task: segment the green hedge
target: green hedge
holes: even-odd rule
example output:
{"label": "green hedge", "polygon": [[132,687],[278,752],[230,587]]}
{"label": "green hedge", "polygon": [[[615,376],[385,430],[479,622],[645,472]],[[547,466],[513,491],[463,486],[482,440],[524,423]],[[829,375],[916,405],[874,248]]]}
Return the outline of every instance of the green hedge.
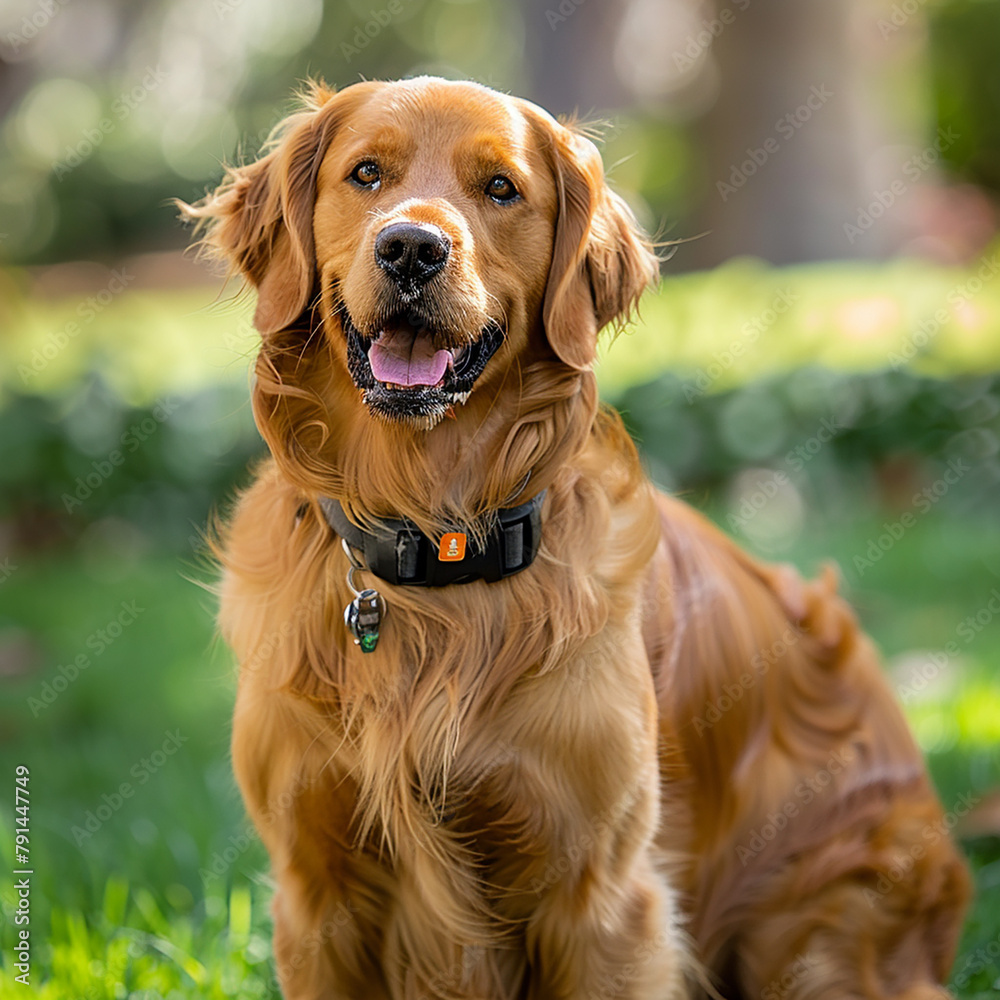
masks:
{"label": "green hedge", "polygon": [[[876,490],[891,507],[892,469],[916,483],[932,480],[938,469],[957,459],[970,465],[966,488],[944,499],[947,504],[988,505],[1000,479],[996,459],[1000,429],[1000,376],[967,376],[948,381],[892,370],[851,375],[812,367],[761,379],[719,393],[693,391],[693,380],[670,374],[612,397],[640,445],[655,480],[672,491],[719,490],[746,468],[770,469],[808,485],[818,502],[859,502]],[[248,479],[247,467],[264,449],[251,418],[246,388],[231,385],[163,396],[148,406],[127,406],[99,376],[92,375],[70,392],[55,395],[11,394],[0,413],[0,516],[15,523],[28,542],[74,537],[90,525],[110,518],[125,522],[171,546],[191,546],[213,505],[224,504],[237,484]]]}

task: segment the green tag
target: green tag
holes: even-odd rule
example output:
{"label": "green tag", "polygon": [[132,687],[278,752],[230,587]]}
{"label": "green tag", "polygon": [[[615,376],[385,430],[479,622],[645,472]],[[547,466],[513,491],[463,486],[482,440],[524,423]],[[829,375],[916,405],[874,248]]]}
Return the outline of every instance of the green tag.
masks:
{"label": "green tag", "polygon": [[355,591],[356,596],[345,609],[344,620],[356,643],[366,654],[374,651],[378,642],[383,603],[377,591],[373,589],[366,589],[362,591]]}

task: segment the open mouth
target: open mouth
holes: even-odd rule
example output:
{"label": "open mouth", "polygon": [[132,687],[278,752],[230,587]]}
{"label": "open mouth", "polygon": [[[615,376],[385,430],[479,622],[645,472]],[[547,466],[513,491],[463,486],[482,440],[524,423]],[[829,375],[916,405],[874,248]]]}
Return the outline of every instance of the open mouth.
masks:
{"label": "open mouth", "polygon": [[500,326],[492,322],[486,326],[477,340],[454,348],[436,347],[433,324],[413,312],[391,316],[374,336],[365,335],[355,326],[345,309],[340,315],[347,338],[348,367],[355,384],[363,393],[364,402],[374,414],[394,419],[416,420],[429,429],[454,406],[465,402],[490,359],[503,342],[504,332]]}

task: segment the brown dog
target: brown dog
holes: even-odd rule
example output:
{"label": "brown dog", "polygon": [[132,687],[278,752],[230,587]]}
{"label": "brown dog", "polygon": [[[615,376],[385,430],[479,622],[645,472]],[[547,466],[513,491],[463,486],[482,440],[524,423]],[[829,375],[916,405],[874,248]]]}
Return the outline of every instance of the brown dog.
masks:
{"label": "brown dog", "polygon": [[[595,146],[533,105],[471,84],[424,78],[397,83],[362,82],[336,94],[316,84],[259,161],[230,171],[222,187],[185,213],[207,225],[206,241],[257,288],[255,416],[273,456],[241,499],[224,539],[221,628],[241,662],[232,756],[246,804],[270,852],[276,881],[275,954],[286,997],[676,998],[697,993],[700,967],[725,997],[941,999],[968,892],[966,871],[947,836],[918,751],[881,675],[876,655],[827,576],[815,584],[752,560],[692,510],[653,491],[616,414],[599,407],[592,366],[598,329],[625,316],[657,274],[657,261],[623,202],[607,188]],[[341,617],[362,586],[349,625]]]}

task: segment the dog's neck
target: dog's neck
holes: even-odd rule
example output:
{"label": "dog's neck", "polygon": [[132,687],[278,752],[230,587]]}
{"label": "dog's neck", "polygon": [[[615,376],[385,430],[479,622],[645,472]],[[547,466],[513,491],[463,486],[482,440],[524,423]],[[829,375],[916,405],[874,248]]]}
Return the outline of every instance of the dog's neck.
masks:
{"label": "dog's neck", "polygon": [[335,497],[360,523],[386,517],[407,517],[430,535],[458,522],[474,529],[502,507],[520,503],[548,487],[581,450],[589,437],[597,409],[597,384],[591,372],[578,372],[551,360],[535,362],[510,375],[518,380],[516,393],[504,387],[477,389],[455,415],[427,432],[373,418],[319,336],[303,344],[303,337],[290,331],[288,338],[273,337],[262,349],[257,361],[254,394],[254,415],[284,477],[301,490],[304,498]]}

